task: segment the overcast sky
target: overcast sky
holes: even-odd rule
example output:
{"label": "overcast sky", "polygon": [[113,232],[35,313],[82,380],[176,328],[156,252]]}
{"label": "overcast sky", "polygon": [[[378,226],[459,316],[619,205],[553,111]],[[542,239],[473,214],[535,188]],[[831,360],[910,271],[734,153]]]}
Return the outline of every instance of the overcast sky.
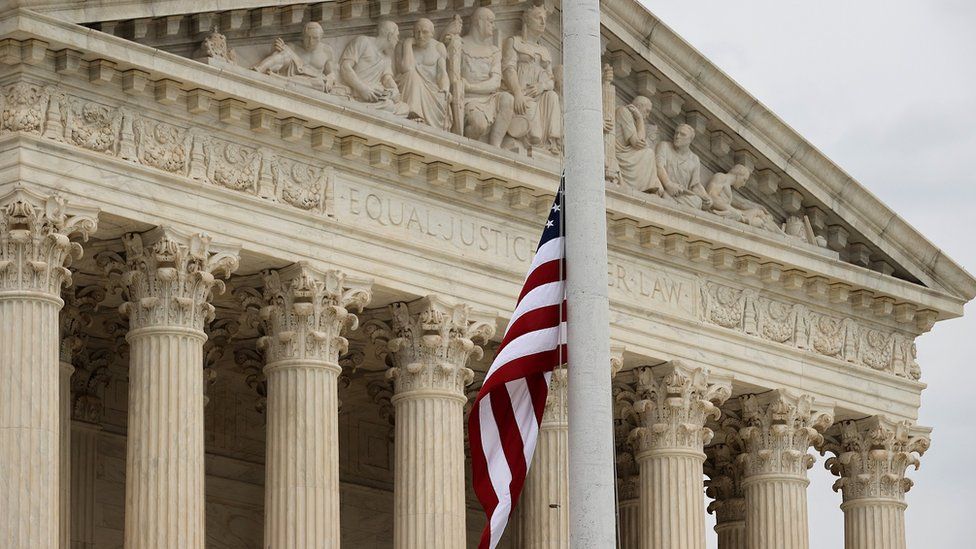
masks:
{"label": "overcast sky", "polygon": [[[657,16],[969,271],[976,272],[976,166],[976,32],[976,2],[969,0],[821,0],[816,2],[793,0],[642,0]],[[942,322],[919,340],[918,353],[924,382],[929,385],[923,395],[920,423],[934,427],[932,448],[921,460],[922,470],[908,474],[917,483],[908,495],[908,547],[964,547],[972,543],[976,525],[970,505],[976,490],[976,446],[973,407],[976,370],[967,338],[976,337],[976,309],[967,306],[967,318]],[[843,525],[839,495],[829,490],[833,481],[820,458],[809,476],[811,549],[843,548]]]}

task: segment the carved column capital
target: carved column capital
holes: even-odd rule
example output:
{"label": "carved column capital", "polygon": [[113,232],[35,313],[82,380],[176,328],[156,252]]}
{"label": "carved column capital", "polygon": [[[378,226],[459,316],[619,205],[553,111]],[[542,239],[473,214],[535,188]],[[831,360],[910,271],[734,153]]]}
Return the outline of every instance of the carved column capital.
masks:
{"label": "carved column capital", "polygon": [[473,372],[466,364],[473,355],[476,359],[483,355],[482,347],[495,332],[495,319],[490,315],[474,312],[470,306],[463,304],[453,305],[436,296],[428,296],[410,303],[395,303],[389,306],[392,318],[389,324],[372,320],[365,328],[379,351],[392,366],[386,375],[394,381],[396,395],[419,390],[445,391],[463,399],[465,386],[473,380]]}
{"label": "carved column capital", "polygon": [[72,286],[62,290],[62,299],[64,303],[60,315],[60,334],[61,340],[59,350],[61,363],[73,364],[74,355],[83,349],[85,341],[83,330],[91,326],[92,322],[92,314],[100,303],[106,296],[106,290],[98,285],[83,287]]}
{"label": "carved column capital", "polygon": [[216,276],[228,277],[239,265],[238,248],[214,244],[207,234],[187,234],[168,227],[160,227],[144,233],[129,233],[123,236],[125,259],[113,252],[103,252],[95,259],[110,277],[118,277],[126,291],[126,301],[120,307],[120,313],[129,318],[130,332],[149,327],[177,327],[201,331],[214,317],[214,308],[210,303],[212,291],[223,292],[225,285]]}
{"label": "carved column capital", "polygon": [[337,270],[319,271],[302,262],[283,269],[264,271],[263,305],[260,310],[261,324],[265,335],[258,340],[258,347],[263,349],[268,365],[283,360],[309,360],[327,362],[338,366],[339,355],[348,351],[348,340],[341,334],[346,330],[355,330],[358,326],[358,318],[349,309],[361,310],[372,299],[368,282],[349,279],[345,274]]}
{"label": "carved column capital", "polygon": [[806,472],[814,463],[814,457],[806,452],[812,446],[819,446],[823,440],[822,432],[833,423],[833,410],[829,407],[816,405],[810,395],[796,395],[784,390],[774,390],[758,395],[746,395],[740,398],[743,427],[739,431],[745,449],[738,459],[742,462],[745,477],[764,474],[774,474],[806,477]]}
{"label": "carved column capital", "polygon": [[52,296],[59,296],[63,285],[71,285],[71,274],[67,267],[82,256],[82,246],[70,238],[79,237],[85,240],[97,229],[98,209],[90,208],[68,207],[65,200],[57,194],[43,196],[19,187],[0,198],[0,292],[38,292]]}
{"label": "carved column capital", "polygon": [[673,361],[661,367],[640,367],[637,372],[639,400],[633,406],[640,419],[640,425],[630,433],[631,440],[639,457],[642,453],[663,450],[684,450],[701,453],[704,445],[711,440],[713,432],[704,425],[709,418],[716,419],[721,415],[718,406],[726,401],[731,394],[731,381],[723,379],[710,382],[708,373],[701,368],[692,368],[678,361]]}
{"label": "carved column capital", "polygon": [[96,349],[76,357],[75,364],[75,370],[72,376],[72,401],[71,416],[74,420],[96,425],[101,423],[104,409],[103,404],[104,391],[111,381],[111,374],[110,369],[115,355],[107,349]]}
{"label": "carved column capital", "polygon": [[742,484],[743,476],[742,464],[737,459],[745,447],[738,433],[742,425],[738,417],[729,412],[723,411],[723,415],[716,430],[716,443],[705,448],[706,458],[704,465],[704,473],[708,478],[705,483],[706,495],[714,500],[707,506],[707,511],[716,515],[716,523],[723,523],[745,520],[745,496]]}
{"label": "carved column capital", "polygon": [[828,432],[824,450],[836,454],[825,462],[826,468],[839,477],[833,486],[834,490],[842,492],[844,502],[862,499],[878,498],[902,501],[914,483],[905,476],[909,466],[919,467],[919,457],[930,447],[929,429],[916,427],[907,421],[896,422],[881,416],[873,416],[859,420],[847,420],[836,423]]}

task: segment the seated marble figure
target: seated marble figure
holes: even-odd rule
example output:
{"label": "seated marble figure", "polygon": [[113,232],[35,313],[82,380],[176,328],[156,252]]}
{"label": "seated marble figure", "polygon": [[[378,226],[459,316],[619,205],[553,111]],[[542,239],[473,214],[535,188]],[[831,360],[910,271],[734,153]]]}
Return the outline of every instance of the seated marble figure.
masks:
{"label": "seated marble figure", "polygon": [[616,162],[622,184],[639,191],[663,196],[664,192],[658,174],[654,147],[647,130],[647,122],[652,110],[652,103],[647,97],[637,96],[629,105],[618,107],[615,114],[614,127],[615,136],[614,145]]}
{"label": "seated marble figure", "polygon": [[450,82],[447,71],[447,51],[444,44],[434,39],[434,25],[429,19],[421,18],[414,24],[414,35],[402,41],[397,48],[396,62],[397,70],[396,82],[400,90],[402,99],[409,107],[408,116],[440,129],[451,130],[452,119],[449,101],[450,97]]}
{"label": "seated marble figure", "polygon": [[371,107],[401,115],[408,114],[408,106],[401,101],[401,93],[393,74],[392,65],[392,56],[399,41],[399,30],[397,24],[391,21],[382,21],[377,27],[377,33],[375,37],[361,35],[354,38],[347,44],[339,60],[339,72],[342,82],[333,89],[334,94],[350,97],[358,101],[366,103]]}
{"label": "seated marble figure", "polygon": [[664,193],[665,198],[696,209],[707,209],[711,207],[712,199],[705,190],[701,183],[701,165],[699,157],[690,149],[695,136],[695,130],[687,124],[681,124],[676,128],[672,142],[663,141],[658,144],[655,151],[657,171]]}
{"label": "seated marble figure", "polygon": [[333,52],[330,46],[323,41],[323,29],[318,22],[308,22],[303,29],[302,42],[293,46],[287,44],[280,38],[276,38],[273,47],[273,52],[251,68],[256,71],[263,74],[282,77],[296,84],[324,92],[332,91],[336,78],[336,67]]}

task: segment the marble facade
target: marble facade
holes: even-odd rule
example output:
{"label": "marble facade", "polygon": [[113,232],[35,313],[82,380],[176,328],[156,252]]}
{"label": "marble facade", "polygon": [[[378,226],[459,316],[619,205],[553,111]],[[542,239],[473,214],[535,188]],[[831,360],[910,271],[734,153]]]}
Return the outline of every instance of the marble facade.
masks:
{"label": "marble facade", "polygon": [[[474,547],[484,520],[469,485],[463,416],[496,349],[560,172],[562,94],[558,4],[338,0],[291,4],[246,0],[231,9],[217,2],[40,1],[0,8],[0,462],[0,486],[16,487],[0,497],[0,546],[13,548],[274,547]],[[716,513],[719,548],[807,548],[806,491],[814,450],[829,454],[824,465],[836,475],[848,548],[904,547],[904,510],[910,501],[907,471],[928,448],[930,428],[916,425],[925,369],[916,361],[915,340],[976,296],[976,281],[633,0],[602,1],[606,172],[613,374],[621,547],[704,547],[706,511]],[[565,386],[558,372],[543,423],[538,455],[505,547],[567,547]]]}

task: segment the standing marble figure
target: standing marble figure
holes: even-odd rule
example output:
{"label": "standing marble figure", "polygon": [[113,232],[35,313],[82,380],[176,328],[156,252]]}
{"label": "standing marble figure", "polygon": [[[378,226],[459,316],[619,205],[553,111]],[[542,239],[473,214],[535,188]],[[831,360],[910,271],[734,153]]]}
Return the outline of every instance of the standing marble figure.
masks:
{"label": "standing marble figure", "polygon": [[449,106],[450,90],[450,82],[446,68],[447,50],[442,43],[434,39],[434,24],[428,19],[422,18],[415,23],[413,37],[406,38],[397,48],[397,81],[403,101],[409,106],[408,116],[422,121],[436,128],[451,130],[452,120]]}
{"label": "standing marble figure", "polygon": [[501,62],[502,56],[500,48],[494,44],[495,22],[495,15],[489,8],[479,7],[471,17],[471,27],[468,34],[463,39],[461,57],[461,75],[464,88],[465,136],[474,139],[482,139],[487,135],[488,142],[494,146],[500,146],[507,132],[514,113],[514,99],[511,93],[500,89],[502,78]]}

